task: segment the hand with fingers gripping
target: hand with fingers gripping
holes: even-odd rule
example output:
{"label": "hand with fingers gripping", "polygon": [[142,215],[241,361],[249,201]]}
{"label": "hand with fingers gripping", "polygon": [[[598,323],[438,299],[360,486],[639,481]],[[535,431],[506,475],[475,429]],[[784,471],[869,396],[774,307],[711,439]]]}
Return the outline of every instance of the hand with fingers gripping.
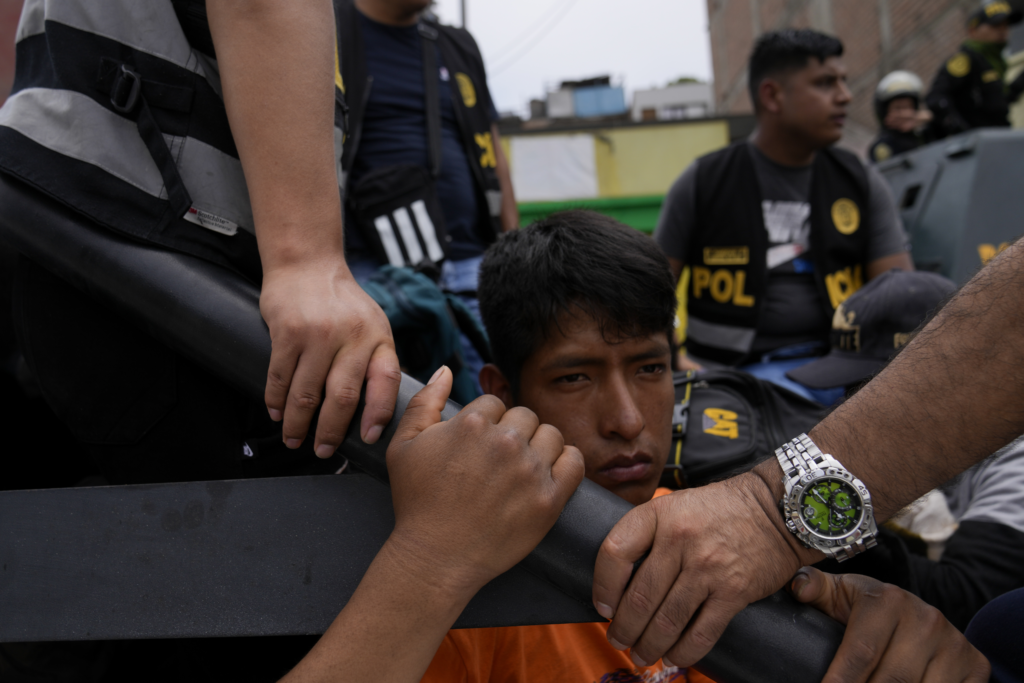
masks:
{"label": "hand with fingers gripping", "polygon": [[261,312],[270,330],[272,345],[265,400],[272,419],[282,421],[283,440],[291,448],[297,448],[305,438],[316,409],[323,403],[316,429],[314,449],[319,457],[330,457],[342,442],[358,403],[364,377],[366,381],[366,404],[359,433],[366,443],[375,443],[393,415],[401,374],[389,323],[383,311],[355,282],[341,258],[326,255],[319,263],[268,270],[265,274],[260,301]]}
{"label": "hand with fingers gripping", "polygon": [[[583,457],[575,447],[565,445],[561,433],[550,425],[542,424],[530,409],[519,407],[508,409],[495,395],[480,396],[448,422],[439,423],[447,393],[439,401],[440,389],[429,393],[430,386],[411,400],[389,448],[387,462],[395,506],[396,526],[389,543],[403,547],[427,561],[440,564],[431,571],[441,577],[454,570],[474,591],[524,558],[544,538],[584,474]],[[451,384],[451,371],[441,368],[445,379]]]}
{"label": "hand with fingers gripping", "polygon": [[788,587],[797,600],[811,605],[847,626],[843,641],[824,679],[826,683],[877,681],[927,681],[931,683],[982,683],[989,680],[990,664],[939,611],[908,592],[865,576],[827,574],[811,567],[803,567]]}
{"label": "hand with fingers gripping", "polygon": [[387,461],[396,518],[394,530],[374,560],[351,599],[315,647],[284,680],[293,683],[307,683],[346,680],[419,681],[452,624],[480,588],[524,558],[548,532],[585,474],[583,457],[575,447],[566,446],[558,429],[541,423],[532,411],[521,407],[508,410],[498,398],[488,394],[472,402],[452,419],[441,423],[441,414],[451,389],[452,373],[444,366],[409,403],[389,447]]}
{"label": "hand with fingers gripping", "polygon": [[[609,641],[619,649],[631,648],[634,662],[643,666],[662,658],[665,665],[689,666],[701,659],[717,641],[733,616],[748,604],[767,596],[784,586],[800,566],[821,558],[804,558],[793,537],[784,529],[768,488],[751,472],[727,480],[662,496],[633,509],[613,528],[602,545],[596,562],[593,597],[597,611],[613,621],[608,631]],[[635,562],[647,555],[631,580]]]}

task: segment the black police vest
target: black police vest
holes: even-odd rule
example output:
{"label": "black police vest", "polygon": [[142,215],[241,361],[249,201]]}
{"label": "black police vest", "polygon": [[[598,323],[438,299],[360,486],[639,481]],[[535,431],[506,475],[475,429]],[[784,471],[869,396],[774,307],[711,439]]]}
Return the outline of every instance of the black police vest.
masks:
{"label": "black police vest", "polygon": [[[16,40],[16,71],[13,91],[0,112],[0,168],[102,225],[128,236],[221,263],[259,281],[261,273],[249,195],[221,95],[219,74],[203,0],[154,0],[142,3],[119,0],[60,2],[26,0]],[[335,146],[340,157],[343,129],[335,127]]]}
{"label": "black police vest", "polygon": [[955,98],[954,104],[972,127],[1009,127],[1009,103],[1007,99],[1005,84],[986,57],[965,45],[961,47],[961,51],[969,56],[971,63],[970,85],[968,91]]}
{"label": "black police vest", "polygon": [[[944,64],[937,74],[927,98],[928,105],[932,108],[940,122],[947,124],[946,134],[959,133],[964,125],[969,129],[984,127],[1009,127],[1009,102],[1004,82],[988,59],[967,45],[962,45],[959,51]],[[943,120],[952,110],[963,120],[951,126]]]}
{"label": "black police vest", "polygon": [[[764,223],[761,192],[749,142],[744,141],[701,158],[696,179],[696,229],[690,245],[691,282],[687,305],[688,325],[686,347],[697,357],[728,364],[744,362],[755,338],[768,277],[767,264],[768,235]],[[816,153],[810,197],[811,242],[819,300],[830,318],[835,308],[862,285],[867,251],[869,191],[866,170],[853,154],[833,147]]]}
{"label": "black police vest", "polygon": [[[477,235],[484,245],[494,242],[502,230],[500,221],[502,196],[496,169],[497,157],[491,130],[492,123],[489,112],[479,94],[488,92],[482,57],[473,37],[465,30],[423,20],[438,32],[438,45],[443,63],[452,76],[449,81],[453,104],[465,152],[474,178],[480,215],[475,224]],[[357,150],[363,116],[369,95],[368,80],[363,53],[363,42],[356,9],[353,0],[334,0],[335,10],[346,100],[349,104],[348,123],[352,144],[347,145],[342,160],[342,168],[346,175],[351,169]]]}

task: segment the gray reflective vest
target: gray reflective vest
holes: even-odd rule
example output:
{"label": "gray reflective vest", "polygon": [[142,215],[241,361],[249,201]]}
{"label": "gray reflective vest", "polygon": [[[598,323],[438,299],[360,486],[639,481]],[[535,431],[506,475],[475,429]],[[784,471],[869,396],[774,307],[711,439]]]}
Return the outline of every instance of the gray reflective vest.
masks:
{"label": "gray reflective vest", "polygon": [[[258,278],[259,268],[250,198],[223,104],[218,67],[206,17],[205,2],[190,0],[26,0],[16,36],[16,73],[12,94],[0,110],[0,168],[106,227],[129,236],[213,260]],[[338,87],[334,158],[341,160],[344,103]]]}

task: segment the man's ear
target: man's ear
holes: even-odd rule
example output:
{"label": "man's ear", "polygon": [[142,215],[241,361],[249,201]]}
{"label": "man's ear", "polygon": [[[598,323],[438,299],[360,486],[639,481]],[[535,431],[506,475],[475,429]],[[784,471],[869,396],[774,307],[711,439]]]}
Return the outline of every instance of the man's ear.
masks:
{"label": "man's ear", "polygon": [[774,113],[779,113],[781,106],[780,99],[782,95],[783,88],[781,82],[773,78],[764,78],[758,89],[759,104],[762,111]]}
{"label": "man's ear", "polygon": [[500,369],[495,364],[487,364],[482,367],[479,376],[479,382],[484,393],[494,395],[503,401],[507,409],[512,409],[515,405],[511,389],[511,385]]}

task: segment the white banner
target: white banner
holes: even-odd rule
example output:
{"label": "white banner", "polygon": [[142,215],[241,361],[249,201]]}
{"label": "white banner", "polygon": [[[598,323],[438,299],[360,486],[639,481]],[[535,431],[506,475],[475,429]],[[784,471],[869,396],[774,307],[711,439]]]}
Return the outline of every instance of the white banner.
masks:
{"label": "white banner", "polygon": [[598,186],[593,136],[586,134],[518,136],[511,139],[511,165],[513,184],[517,201],[555,201],[598,197]]}

